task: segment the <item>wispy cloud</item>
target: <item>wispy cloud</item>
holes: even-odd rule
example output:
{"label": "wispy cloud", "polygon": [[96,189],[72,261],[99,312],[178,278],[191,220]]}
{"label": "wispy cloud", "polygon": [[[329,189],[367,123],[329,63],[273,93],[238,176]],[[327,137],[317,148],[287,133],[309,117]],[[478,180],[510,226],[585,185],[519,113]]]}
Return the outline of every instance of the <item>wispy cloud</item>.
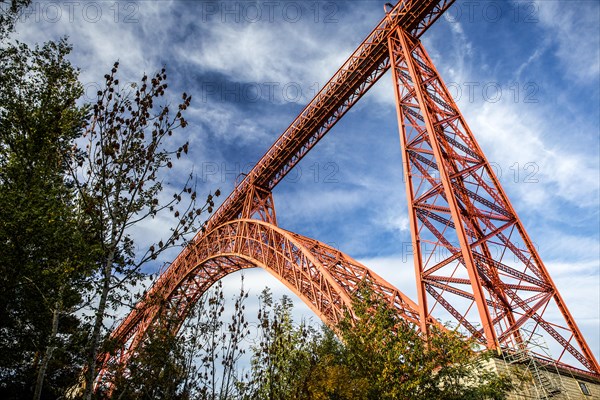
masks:
{"label": "wispy cloud", "polygon": [[598,82],[600,71],[600,29],[598,23],[598,16],[600,12],[600,3],[593,1],[572,1],[567,8],[563,2],[553,1],[542,1],[538,0],[534,2],[539,15],[539,20],[541,24],[555,43],[555,53],[571,80],[581,84],[586,84],[592,81]]}
{"label": "wispy cloud", "polygon": [[[581,319],[596,353],[598,349],[598,237],[599,172],[598,89],[599,62],[598,1],[535,1],[535,22],[501,20],[493,24],[477,15],[473,20],[464,15],[451,23],[442,17],[422,40],[456,98],[458,104],[538,247],[575,317]],[[371,1],[339,2],[292,2],[304,7],[303,17],[295,21],[279,7],[273,17],[250,22],[239,10],[261,2],[202,2],[181,0],[153,2],[99,2],[104,16],[94,23],[77,9],[71,21],[62,2],[63,17],[52,22],[48,15],[34,15],[19,26],[18,39],[31,43],[69,35],[74,47],[73,62],[82,68],[83,83],[99,82],[115,60],[121,61],[122,82],[131,82],[166,65],[174,95],[184,90],[194,96],[189,113],[190,127],[183,132],[190,141],[190,157],[167,177],[174,183],[194,167],[208,191],[220,186],[225,196],[233,186],[237,174],[256,161],[383,16],[381,6]],[[300,164],[302,179],[294,181],[295,172],[274,191],[279,220],[283,228],[296,230],[330,243],[361,260],[406,293],[415,296],[413,266],[403,247],[410,240],[391,77],[386,75]],[[162,235],[168,221],[157,219],[140,226],[135,233],[142,244]],[[253,288],[278,285],[262,271],[248,272],[246,284]],[[338,167],[334,182],[325,183],[328,162]],[[209,4],[230,8],[240,19],[219,9],[207,10]],[[302,95],[283,92],[287,84],[291,91],[299,86]],[[237,275],[225,282],[233,290]],[[286,293],[285,286],[279,284],[277,294]],[[298,304],[304,314],[309,308]]]}

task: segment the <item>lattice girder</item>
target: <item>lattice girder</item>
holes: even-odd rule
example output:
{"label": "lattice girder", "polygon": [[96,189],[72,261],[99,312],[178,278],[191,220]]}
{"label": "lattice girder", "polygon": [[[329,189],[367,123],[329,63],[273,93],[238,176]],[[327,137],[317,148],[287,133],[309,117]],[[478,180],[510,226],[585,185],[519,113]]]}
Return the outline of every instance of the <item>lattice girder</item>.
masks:
{"label": "lattice girder", "polygon": [[[570,314],[497,178],[436,69],[419,40],[399,28],[388,40],[399,124],[415,268],[420,320],[427,321],[439,306],[469,333],[491,349],[500,348],[516,349],[526,346],[528,338],[522,337],[520,328],[527,323],[534,323],[533,334],[542,334],[554,341],[564,349],[556,361],[561,364],[564,355],[569,354],[590,372],[600,372],[598,364]],[[553,307],[560,312],[561,322],[552,321],[548,307]],[[421,329],[426,331],[426,325],[422,324]],[[547,358],[543,353],[536,356]]]}
{"label": "lattice girder", "polygon": [[226,223],[205,234],[200,242],[194,243],[186,257],[177,259],[178,265],[173,265],[169,270],[178,272],[168,281],[164,281],[145,297],[112,336],[113,341],[122,345],[111,354],[105,354],[101,361],[104,375],[109,365],[125,365],[132,352],[143,342],[147,330],[157,321],[177,321],[171,328],[178,331],[189,312],[200,297],[216,282],[231,273],[247,268],[260,267],[271,273],[307,304],[316,315],[333,328],[344,316],[345,309],[352,312],[352,295],[363,281],[371,282],[374,290],[395,307],[403,318],[416,326],[420,325],[418,308],[416,304],[392,285],[360,263],[336,249],[320,242],[282,229],[267,222],[254,219],[241,219]]}
{"label": "lattice girder", "polygon": [[[159,278],[146,296],[111,335],[117,344],[116,352],[100,356],[99,365],[125,364],[154,323],[175,319],[173,329],[177,329],[195,302],[213,283],[232,272],[258,266],[267,269],[299,296],[327,323],[334,325],[359,282],[369,278],[406,319],[415,324],[425,333],[434,316],[443,320],[453,319],[471,335],[490,348],[520,349],[526,346],[530,336],[543,333],[560,346],[557,362],[567,366],[571,360],[562,361],[564,355],[572,356],[586,370],[599,377],[600,368],[574,321],[494,173],[438,73],[418,39],[452,4],[454,0],[404,0],[394,6],[239,184],[207,222],[205,226]],[[388,69],[392,70],[396,100],[417,285],[417,303],[413,302],[388,283],[346,255],[324,244],[278,228],[271,191],[283,178],[381,77]],[[520,331],[525,324],[533,324],[533,329]]]}
{"label": "lattice girder", "polygon": [[271,191],[257,186],[251,186],[244,202],[244,206],[239,217],[242,218],[255,218],[269,223],[273,225],[277,225],[277,220],[273,197]]}
{"label": "lattice girder", "polygon": [[385,73],[389,68],[389,56],[387,48],[387,39],[397,26],[401,26],[408,30],[416,37],[420,36],[453,4],[455,0],[403,0],[394,6],[309,103],[269,149],[211,217],[207,223],[208,230],[236,218],[242,210],[247,193],[255,186],[272,190],[285,176],[327,133]]}

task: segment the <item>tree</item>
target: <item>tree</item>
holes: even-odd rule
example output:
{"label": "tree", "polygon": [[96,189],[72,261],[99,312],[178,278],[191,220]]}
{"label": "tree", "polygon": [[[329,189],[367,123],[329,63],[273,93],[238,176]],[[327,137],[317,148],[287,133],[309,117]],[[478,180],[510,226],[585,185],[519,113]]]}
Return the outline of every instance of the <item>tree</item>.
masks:
{"label": "tree", "polygon": [[191,373],[187,368],[184,341],[170,330],[169,325],[157,325],[148,335],[141,350],[132,357],[126,368],[119,371],[114,382],[115,389],[111,396],[112,398],[133,400],[134,399],[160,399],[164,400],[187,399],[193,398],[188,387],[183,384]]}
{"label": "tree", "polygon": [[179,326],[180,321],[163,320],[153,326],[143,344],[125,367],[118,371],[114,384],[113,398],[141,399],[224,399],[239,398],[237,368],[237,363],[244,351],[240,344],[248,334],[248,325],[244,317],[245,307],[244,303],[248,296],[248,292],[244,290],[242,276],[242,285],[239,292],[233,299],[233,312],[228,323],[224,325],[223,316],[227,304],[220,281],[199,300],[179,333],[175,334],[173,327]]}
{"label": "tree", "polygon": [[260,316],[263,334],[260,344],[254,348],[251,379],[247,398],[272,400],[279,399],[390,399],[504,399],[513,386],[509,377],[498,375],[481,367],[488,354],[473,351],[474,342],[450,330],[433,326],[426,341],[411,323],[403,320],[392,307],[365,285],[356,293],[353,303],[353,314],[348,314],[335,328],[339,338],[326,326],[318,332],[303,325],[295,327],[291,319],[291,302],[284,298],[271,315],[268,310],[273,304],[268,292],[263,292]]}
{"label": "tree", "polygon": [[[163,187],[164,171],[170,169],[175,161],[188,152],[188,143],[173,147],[171,135],[187,124],[181,113],[190,105],[191,96],[184,94],[177,111],[170,114],[168,105],[154,106],[167,90],[165,69],[149,80],[146,75],[138,88],[120,90],[116,77],[117,63],[106,79],[106,87],[98,93],[98,100],[88,118],[88,108],[75,106],[83,91],[77,79],[78,72],[65,58],[72,48],[64,40],[31,50],[24,44],[5,43],[21,11],[31,0],[11,0],[9,6],[0,8],[0,36],[2,59],[0,106],[2,137],[0,142],[2,226],[0,230],[0,261],[3,275],[0,346],[8,350],[0,368],[0,388],[16,394],[34,386],[35,398],[41,398],[46,374],[53,360],[64,360],[65,351],[71,349],[66,368],[51,368],[53,377],[74,381],[72,374],[84,363],[72,362],[84,353],[73,347],[81,344],[87,331],[75,316],[76,309],[93,305],[94,315],[87,353],[86,398],[90,397],[95,371],[95,362],[105,329],[104,323],[110,308],[133,300],[122,289],[140,279],[142,265],[156,259],[165,249],[185,243],[186,234],[197,231],[197,222],[204,211],[213,211],[212,195],[198,208],[191,175],[170,201],[160,197]],[[141,253],[137,253],[130,231],[137,223],[170,211],[176,219],[170,234]],[[84,133],[88,147],[81,148],[74,145]],[[71,371],[67,377],[54,371]]]}
{"label": "tree", "polygon": [[13,31],[17,20],[19,17],[21,11],[30,5],[31,0],[0,0],[0,41],[4,40],[8,35],[9,33]]}
{"label": "tree", "polygon": [[260,306],[258,315],[259,325],[259,339],[253,350],[251,365],[251,375],[246,378],[244,398],[251,399],[306,399],[310,398],[307,386],[313,367],[318,361],[318,355],[319,333],[312,327],[303,321],[297,327],[294,323],[292,316],[293,303],[289,297],[285,296],[278,302],[273,301],[270,290],[266,288],[260,296]]}
{"label": "tree", "polygon": [[[85,399],[91,399],[96,371],[96,359],[103,341],[105,319],[112,307],[133,302],[126,288],[130,285],[135,285],[142,275],[141,267],[159,256],[164,250],[185,242],[186,235],[197,231],[199,218],[204,211],[212,212],[214,204],[212,194],[199,206],[192,176],[188,178],[170,200],[161,198],[165,176],[175,161],[188,152],[188,142],[176,146],[172,143],[178,128],[186,128],[187,122],[182,115],[191,102],[191,96],[183,93],[181,102],[173,113],[167,104],[156,104],[165,95],[167,74],[164,68],[149,79],[145,74],[139,84],[126,88],[120,87],[117,75],[118,61],[109,74],[105,75],[105,87],[100,90],[84,135],[87,143],[75,152],[71,164],[71,177],[75,183],[82,212],[91,222],[91,229],[100,247],[96,261],[97,271],[93,281],[97,283],[94,315],[87,359]],[[137,252],[131,229],[143,221],[163,214],[172,212],[175,222],[168,237],[150,246],[146,251]]]}
{"label": "tree", "polygon": [[369,389],[364,393],[350,398],[381,399],[432,399],[437,398],[450,399],[504,399],[512,386],[510,378],[506,376],[500,376],[483,368],[485,360],[490,354],[475,351],[476,343],[472,340],[461,336],[458,332],[432,325],[428,337],[424,339],[420,333],[412,324],[401,318],[393,308],[366,285],[359,290],[353,304],[354,318],[348,314],[339,327],[344,345],[342,355],[332,366],[344,365],[351,374],[344,380],[363,384]]}
{"label": "tree", "polygon": [[237,384],[240,380],[237,369],[239,359],[245,352],[242,343],[249,334],[248,323],[245,317],[245,302],[249,294],[244,288],[243,274],[239,293],[235,297],[231,315],[228,323],[224,324],[224,314],[227,308],[221,281],[217,282],[211,291],[204,295],[196,306],[190,322],[184,332],[189,350],[187,360],[191,373],[186,382],[194,381],[197,386],[195,392],[197,398],[216,400],[223,400],[239,396]]}
{"label": "tree", "polygon": [[0,51],[0,163],[0,349],[2,356],[0,363],[0,392],[3,398],[17,398],[34,388],[34,399],[42,396],[46,371],[56,362],[65,362],[64,368],[53,368],[45,393],[55,398],[64,386],[77,372],[79,350],[82,328],[73,311],[81,301],[80,290],[89,271],[88,243],[83,234],[82,223],[73,212],[74,200],[69,182],[65,180],[66,160],[74,139],[80,135],[86,109],[75,104],[84,91],[78,80],[78,71],[66,60],[71,48],[64,39],[32,48],[22,43],[4,44]]}

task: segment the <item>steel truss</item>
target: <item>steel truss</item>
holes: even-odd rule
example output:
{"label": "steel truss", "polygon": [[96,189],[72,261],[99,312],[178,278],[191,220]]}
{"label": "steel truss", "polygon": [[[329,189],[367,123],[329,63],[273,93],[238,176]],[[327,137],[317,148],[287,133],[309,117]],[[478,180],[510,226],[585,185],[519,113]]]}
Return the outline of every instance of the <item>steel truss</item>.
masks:
{"label": "steel truss", "polygon": [[[530,334],[550,336],[563,350],[554,361],[561,364],[564,356],[569,354],[588,370],[598,373],[600,368],[492,169],[432,62],[420,41],[398,27],[388,40],[396,100],[412,241],[421,325],[421,330],[427,331],[426,322],[436,307],[440,307],[471,335],[490,348],[518,349],[531,339],[522,337],[521,327],[527,322],[536,323]],[[545,358],[546,354],[535,354]]]}
{"label": "steel truss", "polygon": [[374,291],[392,304],[401,316],[416,327],[420,324],[418,306],[392,285],[360,263],[336,249],[318,241],[282,229],[270,223],[255,219],[238,219],[224,224],[205,234],[202,238],[171,273],[169,282],[158,291],[144,299],[111,337],[122,345],[113,353],[105,354],[102,360],[103,369],[100,380],[110,381],[108,374],[117,366],[126,364],[130,356],[143,341],[146,333],[155,324],[167,321],[177,321],[171,328],[176,333],[188,314],[200,297],[216,282],[228,274],[248,268],[260,267],[271,273],[307,304],[315,314],[334,329],[346,312],[352,310],[352,295],[362,281],[372,285]]}
{"label": "steel truss", "polygon": [[[372,282],[376,291],[384,295],[402,316],[426,335],[434,317],[455,321],[458,326],[488,349],[519,350],[531,339],[521,328],[526,323],[535,327],[526,332],[553,340],[560,353],[549,361],[600,376],[600,367],[572,317],[499,182],[419,39],[431,24],[452,4],[454,0],[404,0],[386,12],[386,16],[279,138],[207,222],[205,226],[173,262],[111,336],[117,346],[114,352],[101,355],[99,381],[111,379],[106,374],[112,364],[123,365],[143,342],[146,332],[155,324],[177,321],[173,329],[177,331],[195,302],[214,283],[228,274],[245,268],[261,267],[270,272],[307,303],[316,314],[333,327],[339,321],[359,283],[365,280]],[[283,178],[388,69],[392,70],[398,118],[417,286],[417,302],[413,301],[366,267],[334,248],[278,227],[271,191]]]}

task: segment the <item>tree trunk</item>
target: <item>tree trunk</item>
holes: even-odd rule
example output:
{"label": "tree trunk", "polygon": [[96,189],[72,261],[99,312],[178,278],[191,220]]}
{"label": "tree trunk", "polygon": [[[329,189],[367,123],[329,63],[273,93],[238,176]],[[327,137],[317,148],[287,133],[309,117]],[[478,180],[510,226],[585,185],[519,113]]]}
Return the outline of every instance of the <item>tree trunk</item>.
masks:
{"label": "tree trunk", "polygon": [[56,347],[55,345],[56,337],[58,332],[59,318],[62,307],[62,287],[59,291],[59,297],[56,303],[53,311],[51,335],[46,350],[39,367],[33,399],[35,400],[39,400],[41,397],[45,374],[53,353]]}
{"label": "tree trunk", "polygon": [[98,349],[100,341],[101,332],[108,300],[108,296],[110,289],[110,283],[112,275],[112,267],[114,256],[114,249],[110,253],[103,270],[103,285],[100,299],[97,311],[96,312],[93,331],[89,349],[85,385],[84,400],[91,400],[93,392],[93,387],[96,376],[96,360],[98,353]]}

